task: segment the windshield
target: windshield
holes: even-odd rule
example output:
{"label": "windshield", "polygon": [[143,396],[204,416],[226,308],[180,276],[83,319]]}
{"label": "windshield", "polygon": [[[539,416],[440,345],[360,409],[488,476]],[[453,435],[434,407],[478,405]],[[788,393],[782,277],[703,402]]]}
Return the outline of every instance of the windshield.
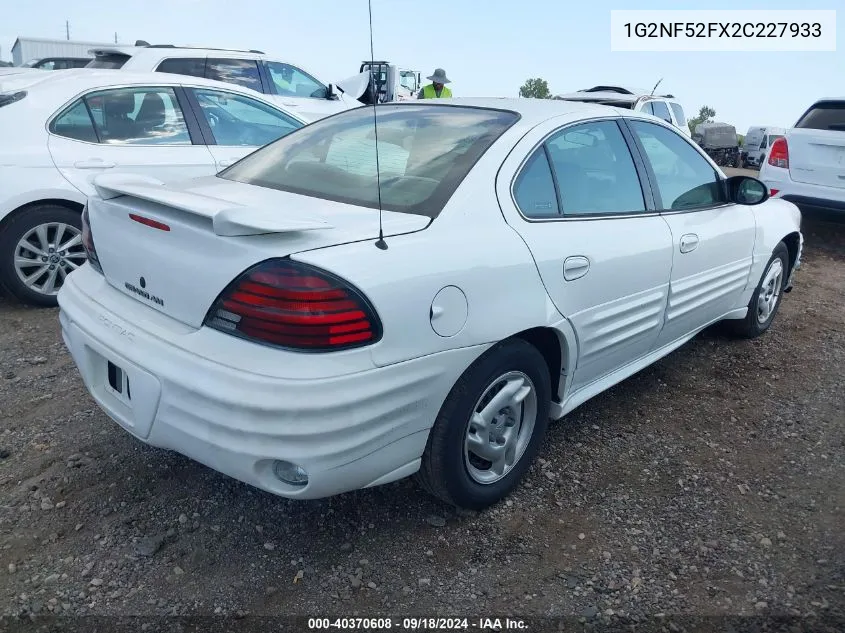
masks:
{"label": "windshield", "polygon": [[436,217],[449,198],[485,151],[519,118],[516,113],[489,109],[436,105],[383,105],[378,107],[378,154],[376,150],[372,108],[358,108],[315,122],[255,152],[218,175],[229,180],[366,207],[378,208],[377,161],[379,168],[382,207],[386,210]]}

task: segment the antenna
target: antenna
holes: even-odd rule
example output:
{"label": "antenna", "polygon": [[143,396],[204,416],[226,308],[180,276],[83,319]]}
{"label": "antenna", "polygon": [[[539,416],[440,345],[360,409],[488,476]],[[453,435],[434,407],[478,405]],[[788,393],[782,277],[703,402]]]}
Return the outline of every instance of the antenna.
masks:
{"label": "antenna", "polygon": [[[380,182],[380,170],[378,141],[377,120],[377,104],[378,98],[373,98],[373,119],[374,125],[375,147],[377,186],[379,217],[379,239],[375,242],[376,247],[382,250],[387,250],[388,247],[384,239],[382,216],[383,215]],[[368,0],[370,39],[371,58],[370,62],[370,78],[371,84],[375,89],[375,61],[373,39],[372,16],[372,0]]]}
{"label": "antenna", "polygon": [[661,78],[655,85],[650,94],[650,96],[653,96],[657,88],[660,84],[662,82],[663,78]]}

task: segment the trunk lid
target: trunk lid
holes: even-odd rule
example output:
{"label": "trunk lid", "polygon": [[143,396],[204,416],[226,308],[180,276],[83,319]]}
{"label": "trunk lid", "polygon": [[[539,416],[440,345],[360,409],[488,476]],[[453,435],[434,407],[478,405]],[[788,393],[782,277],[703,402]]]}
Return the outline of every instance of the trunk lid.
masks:
{"label": "trunk lid", "polygon": [[[243,271],[260,261],[361,240],[376,240],[378,235],[378,210],[323,200],[210,177],[165,185],[154,179],[141,176],[105,174],[94,180],[98,195],[89,199],[89,220],[98,257],[108,283],[121,292],[191,327],[200,327],[209,308],[222,290]],[[385,211],[383,215],[384,235],[389,236],[418,231],[427,227],[431,220],[424,216]]]}
{"label": "trunk lid", "polygon": [[793,129],[786,134],[789,153],[789,167],[790,177],[797,182],[845,189],[845,100],[826,100],[817,103],[806,112]]}

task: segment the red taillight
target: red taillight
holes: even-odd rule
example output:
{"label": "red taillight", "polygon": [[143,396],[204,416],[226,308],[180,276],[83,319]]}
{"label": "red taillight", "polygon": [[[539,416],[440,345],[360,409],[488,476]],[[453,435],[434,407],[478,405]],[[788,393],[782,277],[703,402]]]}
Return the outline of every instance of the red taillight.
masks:
{"label": "red taillight", "polygon": [[768,158],[768,164],[776,167],[785,168],[789,168],[789,160],[788,145],[785,137],[782,137],[775,140],[771,147]]}
{"label": "red taillight", "polygon": [[87,258],[88,262],[95,270],[101,274],[103,273],[97,254],[90,225],[90,219],[87,204],[83,211],[81,219],[82,221],[82,239],[83,245]]}
{"label": "red taillight", "polygon": [[781,190],[772,188],[769,193],[770,197],[772,197],[776,195],[776,194]]}
{"label": "red taillight", "polygon": [[312,266],[285,259],[266,261],[248,270],[226,288],[214,303],[205,319],[206,326],[243,338],[297,351],[332,351],[362,346],[376,342],[381,337],[381,326],[375,311],[367,300],[357,289],[338,277]]}

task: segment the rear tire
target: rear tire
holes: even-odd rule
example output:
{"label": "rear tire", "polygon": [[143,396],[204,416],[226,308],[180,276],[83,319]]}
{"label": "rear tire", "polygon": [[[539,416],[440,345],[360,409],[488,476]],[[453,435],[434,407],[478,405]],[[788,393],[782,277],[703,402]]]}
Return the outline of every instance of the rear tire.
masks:
{"label": "rear tire", "polygon": [[784,242],[779,242],[765,268],[762,276],[748,304],[748,313],[743,320],[726,321],[729,330],[736,336],[744,338],[756,338],[768,330],[772,323],[780,305],[783,295],[783,291],[789,275],[789,252]]}
{"label": "rear tire", "polygon": [[457,381],[443,404],[429,436],[417,479],[426,490],[446,503],[472,510],[481,510],[499,501],[515,488],[534,459],[542,442],[548,422],[551,397],[551,381],[547,364],[538,349],[522,339],[510,339],[496,345],[474,362]]}
{"label": "rear tire", "polygon": [[0,232],[0,282],[9,293],[25,303],[42,307],[53,307],[57,305],[57,294],[67,274],[84,263],[86,259],[81,240],[81,213],[59,205],[43,204],[31,207],[13,217]]}

